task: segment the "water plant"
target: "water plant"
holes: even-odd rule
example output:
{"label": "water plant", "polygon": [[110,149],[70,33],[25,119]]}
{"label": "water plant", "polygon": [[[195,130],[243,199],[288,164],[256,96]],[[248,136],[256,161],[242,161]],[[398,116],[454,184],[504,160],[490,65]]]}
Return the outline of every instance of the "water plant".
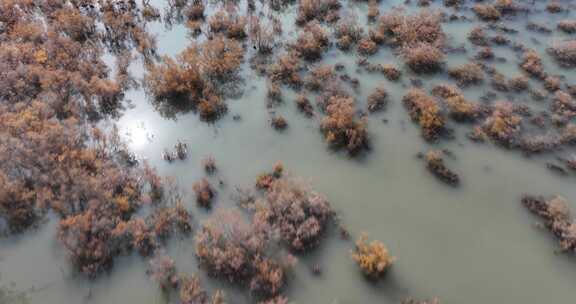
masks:
{"label": "water plant", "polygon": [[391,256],[382,242],[375,240],[368,243],[368,236],[366,233],[362,233],[360,237],[356,242],[355,250],[352,253],[352,258],[358,265],[364,274],[369,277],[376,279],[380,277],[391,267],[395,260],[395,257]]}

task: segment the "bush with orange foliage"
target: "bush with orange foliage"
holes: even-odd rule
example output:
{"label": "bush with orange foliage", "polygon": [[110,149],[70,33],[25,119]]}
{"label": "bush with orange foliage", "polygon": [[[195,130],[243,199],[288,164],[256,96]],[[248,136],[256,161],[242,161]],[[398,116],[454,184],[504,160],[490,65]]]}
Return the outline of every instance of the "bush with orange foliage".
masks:
{"label": "bush with orange foliage", "polygon": [[433,97],[426,94],[422,89],[412,88],[408,92],[403,98],[403,102],[409,112],[410,117],[420,125],[422,129],[422,135],[427,140],[434,140],[438,138],[444,130],[445,121],[437,102]]}
{"label": "bush with orange foliage", "polygon": [[337,0],[299,0],[297,15],[296,20],[296,24],[300,25],[304,25],[309,22],[315,20],[321,22],[323,21],[328,22],[336,22],[339,18],[338,14],[341,6],[340,2]]}
{"label": "bush with orange foliage", "polygon": [[256,228],[266,231],[271,229],[278,232],[281,239],[288,247],[291,251],[301,252],[309,250],[317,246],[329,225],[334,219],[335,214],[326,198],[322,195],[313,191],[311,188],[301,181],[291,177],[284,176],[273,179],[269,186],[264,200],[257,205],[253,221]]}
{"label": "bush with orange foliage", "polygon": [[202,178],[202,179],[193,183],[192,188],[196,196],[196,200],[199,205],[203,207],[210,208],[212,203],[212,201],[216,194],[216,190],[214,189],[206,178]]}
{"label": "bush with orange foliage", "polygon": [[442,66],[444,59],[445,55],[441,50],[434,46],[428,43],[420,43],[403,47],[400,53],[404,59],[406,63],[414,72],[421,73],[430,73],[438,71]]}
{"label": "bush with orange foliage", "polygon": [[568,19],[564,20],[562,20],[557,24],[557,28],[561,31],[565,33],[570,34],[576,33],[576,20]]}
{"label": "bush with orange foliage", "polygon": [[336,46],[342,50],[349,50],[351,46],[357,43],[362,37],[363,32],[363,28],[358,25],[356,19],[349,17],[339,21],[335,26],[334,35],[337,40]]}
{"label": "bush with orange foliage", "polygon": [[306,76],[304,80],[306,89],[313,91],[318,91],[322,90],[326,83],[335,80],[337,76],[333,65],[322,64],[311,69],[310,74]]}
{"label": "bush with orange foliage", "polygon": [[576,117],[576,102],[570,95],[563,91],[557,91],[554,95],[552,105],[552,109],[556,114],[569,119]]}
{"label": "bush with orange foliage", "polygon": [[476,14],[481,20],[488,21],[498,21],[501,17],[501,13],[494,5],[488,4],[476,4],[473,8],[473,9]]}
{"label": "bush with orange foliage", "polygon": [[550,55],[563,67],[572,68],[576,67],[576,40],[568,40],[570,41],[561,42],[552,46],[552,47],[547,50]]}
{"label": "bush with orange foliage", "polygon": [[358,45],[357,50],[359,54],[367,56],[375,54],[378,50],[378,46],[377,45],[374,41],[369,38],[362,38],[358,43]]}
{"label": "bush with orange foliage", "polygon": [[284,169],[283,164],[280,162],[276,162],[273,167],[271,172],[266,172],[261,174],[257,177],[255,185],[257,189],[267,190],[271,187],[275,180],[276,180],[282,177]]}
{"label": "bush with orange foliage", "polygon": [[517,140],[517,135],[519,134],[522,120],[520,116],[516,115],[512,104],[508,102],[499,102],[494,106],[494,110],[492,113],[484,122],[482,128],[485,134],[497,142],[507,147],[510,147],[516,144]]}
{"label": "bush with orange foliage", "polygon": [[202,268],[206,269],[210,275],[221,278],[248,288],[257,296],[267,298],[277,296],[286,283],[286,272],[293,263],[292,258],[282,259],[266,255],[266,251],[270,232],[259,229],[254,229],[252,225],[244,221],[242,215],[233,210],[219,210],[212,219],[203,224],[202,228],[195,237],[196,255]]}
{"label": "bush with orange foliage", "polygon": [[212,33],[217,34],[225,34],[227,38],[240,40],[247,37],[246,29],[247,23],[246,17],[233,14],[229,13],[224,10],[220,10],[210,17],[208,21],[209,26]]}
{"label": "bush with orange foliage", "polygon": [[549,199],[548,200],[541,196],[524,195],[522,199],[522,203],[529,211],[538,216],[544,221],[544,226],[553,233],[558,240],[561,250],[565,252],[576,250],[576,233],[574,230],[574,224],[568,202],[566,199],[560,196],[555,196]]}
{"label": "bush with orange foliage", "polygon": [[184,276],[180,279],[179,286],[179,299],[181,304],[224,304],[224,294],[221,290],[217,290],[212,297],[209,297],[208,293],[202,288],[200,280],[197,276]]}
{"label": "bush with orange foliage", "polygon": [[299,111],[303,113],[307,116],[310,117],[314,115],[314,110],[313,106],[310,101],[305,95],[301,94],[300,94],[296,97],[295,102]]}
{"label": "bush with orange foliage", "polygon": [[384,275],[394,262],[396,258],[389,254],[388,250],[382,242],[375,240],[368,243],[368,236],[366,233],[362,233],[360,237],[356,242],[355,250],[352,253],[352,258],[358,265],[365,275],[371,278],[376,279]]}
{"label": "bush with orange foliage", "polygon": [[459,185],[459,176],[445,166],[444,161],[442,157],[442,152],[437,150],[431,150],[426,153],[425,160],[427,169],[435,176],[442,181],[448,184],[453,185]]}
{"label": "bush with orange foliage", "polygon": [[483,81],[484,75],[482,68],[478,64],[474,63],[468,63],[449,69],[448,72],[449,76],[457,80],[459,85],[465,86],[472,84],[477,84]]}
{"label": "bush with orange foliage", "polygon": [[294,87],[299,87],[302,83],[302,79],[299,72],[302,68],[302,66],[299,59],[295,53],[286,53],[278,58],[276,62],[270,65],[268,69],[268,76],[273,82],[277,82],[293,86]]}
{"label": "bush with orange foliage", "polygon": [[298,56],[303,59],[311,61],[318,60],[322,58],[322,54],[324,53],[328,46],[329,39],[327,34],[326,29],[317,23],[311,23],[306,26],[303,32],[299,35],[297,39],[291,46],[293,50],[295,50]]}
{"label": "bush with orange foliage", "polygon": [[176,272],[176,269],[174,260],[168,256],[164,254],[157,253],[149,262],[149,268],[147,272],[153,280],[157,282],[163,290],[168,290],[177,286],[179,282],[179,279]]}
{"label": "bush with orange foliage", "polygon": [[546,77],[542,63],[542,60],[536,51],[530,49],[523,53],[522,63],[520,63],[520,67],[529,74],[537,78],[542,79]]}
{"label": "bush with orange foliage", "polygon": [[244,56],[244,51],[241,45],[237,41],[219,36],[211,40],[208,40],[201,45],[198,59],[199,61],[199,66],[203,75],[209,79],[222,80],[229,80],[235,77]]}
{"label": "bush with orange foliage", "polygon": [[332,148],[337,149],[345,148],[351,156],[369,148],[369,144],[366,119],[355,119],[354,99],[350,97],[332,97],[327,101],[326,110],[327,116],[322,119],[320,127],[326,141]]}
{"label": "bush with orange foliage", "polygon": [[405,15],[396,10],[392,11],[380,17],[378,30],[384,37],[385,42],[390,45],[402,47],[409,46],[421,43],[427,43],[437,47],[443,46],[445,39],[445,35],[442,29],[440,14],[424,10],[417,14],[411,15]]}
{"label": "bush with orange foliage", "polygon": [[383,85],[381,85],[378,87],[368,96],[367,101],[367,108],[369,112],[375,112],[384,109],[388,101],[388,94]]}

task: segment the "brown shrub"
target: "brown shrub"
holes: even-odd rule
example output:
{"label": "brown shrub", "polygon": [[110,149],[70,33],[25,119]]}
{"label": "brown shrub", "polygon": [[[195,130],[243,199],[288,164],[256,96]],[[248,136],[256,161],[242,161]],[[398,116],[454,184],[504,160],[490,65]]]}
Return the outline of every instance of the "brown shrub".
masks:
{"label": "brown shrub", "polygon": [[526,91],[529,87],[529,79],[525,76],[520,75],[510,79],[508,82],[508,86],[515,91],[519,92]]}
{"label": "brown shrub", "polygon": [[522,204],[534,214],[540,217],[544,222],[544,226],[553,233],[558,240],[562,251],[574,251],[576,248],[576,233],[574,229],[574,224],[571,217],[571,214],[567,200],[559,195],[547,200],[543,197],[539,196],[524,195],[522,199]]}
{"label": "brown shrub", "polygon": [[326,106],[326,110],[327,116],[322,119],[320,128],[327,143],[335,149],[345,148],[351,154],[355,154],[369,147],[366,121],[362,119],[358,120],[355,118],[354,101],[352,97],[331,97]]}
{"label": "brown shrub", "polygon": [[288,126],[288,124],[286,120],[283,116],[279,115],[275,115],[271,120],[271,125],[274,129],[279,130],[283,130],[287,128]]}
{"label": "brown shrub", "polygon": [[493,5],[485,4],[476,4],[473,9],[476,14],[481,20],[488,21],[497,21],[501,18],[501,14],[499,10]]}
{"label": "brown shrub", "polygon": [[544,88],[550,92],[554,92],[558,90],[560,90],[562,82],[561,83],[561,78],[558,76],[547,76],[544,80]]}
{"label": "brown shrub", "polygon": [[303,94],[299,94],[295,100],[295,102],[299,110],[307,116],[310,117],[314,115],[314,109],[309,99]]}
{"label": "brown shrub", "polygon": [[563,67],[571,68],[576,67],[576,40],[570,40],[568,41],[562,42],[555,45],[548,49],[549,54]]}
{"label": "brown shrub", "polygon": [[322,58],[322,55],[327,48],[329,39],[326,31],[323,27],[316,23],[314,23],[306,26],[305,30],[299,35],[296,42],[292,44],[292,48],[297,52],[298,56],[306,60],[312,61],[317,60]]}
{"label": "brown shrub", "polygon": [[444,59],[444,55],[442,51],[430,44],[426,43],[421,43],[417,44],[404,47],[401,52],[407,65],[415,72],[420,73],[429,73],[438,71],[441,67],[443,63]]}
{"label": "brown shrub", "polygon": [[444,99],[456,96],[462,95],[462,93],[456,86],[444,84],[439,84],[441,85],[436,85],[432,90],[431,92],[433,96],[444,98]]}
{"label": "brown shrub", "polygon": [[514,1],[515,0],[495,0],[493,6],[499,11],[503,14],[509,14],[517,12],[520,8]]}
{"label": "brown shrub", "polygon": [[206,178],[202,178],[202,179],[198,181],[193,183],[192,188],[195,194],[197,203],[203,207],[210,208],[213,200],[216,194],[216,190],[214,189]]}
{"label": "brown shrub", "polygon": [[368,3],[368,8],[367,17],[369,21],[375,21],[378,16],[380,15],[380,11],[378,5],[378,1],[376,0],[370,0]]}
{"label": "brown shrub", "polygon": [[362,38],[363,30],[357,23],[355,19],[350,17],[345,19],[341,19],[336,25],[334,32],[335,37],[337,40],[336,46],[342,50],[349,50],[351,46],[357,43]]}
{"label": "brown shrub", "polygon": [[305,87],[309,90],[314,91],[318,91],[322,90],[325,84],[336,79],[336,74],[334,68],[335,67],[331,65],[323,64],[316,67],[311,70],[309,75],[305,77]]}
{"label": "brown shrub", "polygon": [[214,295],[210,298],[207,292],[202,288],[200,280],[197,276],[184,276],[180,279],[179,298],[181,304],[225,304],[224,299],[223,292],[220,290],[216,291]]}
{"label": "brown shrub", "polygon": [[485,121],[482,128],[487,135],[488,136],[497,142],[507,147],[514,146],[517,140],[517,136],[520,131],[521,117],[514,113],[513,105],[507,102],[500,102],[495,105],[493,113]]}
{"label": "brown shrub", "polygon": [[494,53],[491,48],[487,47],[484,47],[476,54],[475,59],[482,60],[489,60],[494,59],[495,56]]}
{"label": "brown shrub", "polygon": [[401,75],[401,71],[397,68],[394,66],[390,64],[385,64],[381,65],[381,70],[382,72],[388,80],[393,81],[400,79]]}
{"label": "brown shrub", "polygon": [[445,166],[442,156],[442,152],[437,150],[432,150],[428,152],[427,151],[425,159],[428,170],[435,176],[442,181],[448,184],[453,185],[459,185],[459,176]]}
{"label": "brown shrub", "polygon": [[403,98],[403,102],[409,112],[410,117],[420,125],[422,129],[422,134],[425,139],[430,140],[435,140],[443,131],[445,122],[437,102],[434,98],[428,95],[420,89],[412,88],[408,92]]}
{"label": "brown shrub", "polygon": [[359,54],[363,55],[368,56],[375,54],[378,50],[378,46],[375,42],[368,38],[363,38],[358,42],[358,46],[357,50]]}
{"label": "brown shrub", "polygon": [[207,40],[201,45],[198,59],[199,61],[199,66],[204,76],[210,79],[223,80],[228,80],[234,78],[242,61],[244,55],[244,51],[241,45],[236,41],[219,36],[211,40]]}
{"label": "brown shrub", "polygon": [[210,155],[206,157],[201,161],[201,164],[205,171],[209,174],[213,174],[217,170],[215,158],[212,156]]}
{"label": "brown shrub", "polygon": [[556,0],[550,0],[547,5],[546,8],[547,11],[551,13],[559,13],[563,11],[564,10],[560,2]]}
{"label": "brown shrub", "polygon": [[375,112],[381,110],[385,108],[388,101],[388,94],[383,85],[381,85],[375,89],[368,97],[367,102],[367,110],[370,112]]}
{"label": "brown shrub", "polygon": [[212,33],[218,34],[223,33],[229,38],[238,39],[243,39],[247,37],[246,31],[245,30],[247,23],[246,17],[232,14],[229,13],[224,10],[220,10],[210,17],[208,21],[209,26]]}
{"label": "brown shrub", "polygon": [[488,44],[488,40],[484,31],[482,27],[478,26],[476,27],[475,27],[469,32],[468,36],[468,40],[474,44],[476,45],[483,46],[487,46]]}
{"label": "brown shrub", "polygon": [[272,229],[279,232],[280,238],[291,250],[299,252],[310,250],[318,245],[322,237],[328,226],[334,218],[335,214],[328,201],[324,196],[313,191],[307,185],[300,181],[291,177],[277,177],[270,185],[266,194],[265,202],[261,203],[254,216],[254,223],[256,226],[266,230]]}
{"label": "brown shrub", "polygon": [[458,121],[470,121],[474,120],[479,117],[481,113],[480,108],[477,104],[472,103],[465,99],[463,95],[455,95],[445,99],[445,103],[448,108],[450,116],[454,119]]}
{"label": "brown shrub", "polygon": [[358,265],[366,276],[377,279],[382,276],[389,268],[396,259],[390,255],[387,249],[382,242],[375,240],[369,243],[368,242],[368,236],[366,233],[362,233],[356,244],[355,249],[352,253],[352,258]]}
{"label": "brown shrub", "polygon": [[297,87],[302,84],[302,80],[298,72],[301,70],[301,64],[295,53],[288,53],[279,57],[277,61],[271,65],[268,71],[268,75],[273,82],[278,82]]}
{"label": "brown shrub", "polygon": [[559,30],[564,32],[568,34],[571,34],[576,33],[576,20],[560,20],[562,21],[558,22],[557,27]]}
{"label": "brown shrub", "polygon": [[299,0],[296,22],[299,25],[303,25],[313,20],[321,21],[332,22],[337,21],[338,17],[338,11],[341,6],[340,2],[336,0]]}
{"label": "brown shrub", "polygon": [[561,116],[569,119],[576,116],[576,101],[568,94],[560,90],[555,93],[554,98],[552,104],[552,110],[557,114]]}
{"label": "brown shrub", "polygon": [[179,280],[176,271],[175,263],[173,259],[166,255],[162,254],[156,254],[149,262],[149,268],[147,272],[153,280],[157,282],[163,290],[167,290],[173,288],[177,286]]}
{"label": "brown shrub", "polygon": [[457,80],[458,84],[464,86],[472,84],[477,84],[482,82],[484,78],[484,74],[482,68],[477,64],[473,63],[464,64],[450,69],[448,71],[449,76]]}
{"label": "brown shrub", "polygon": [[520,67],[529,74],[537,78],[541,79],[545,78],[545,74],[541,59],[536,51],[530,49],[524,52],[522,60]]}
{"label": "brown shrub", "polygon": [[242,215],[232,210],[219,210],[213,218],[205,223],[195,239],[196,254],[201,266],[207,270],[210,275],[228,280],[229,282],[245,286],[258,296],[271,297],[277,295],[286,283],[286,271],[291,265],[286,262],[279,261],[266,255],[267,239],[267,231],[257,229],[242,220]]}
{"label": "brown shrub", "polygon": [[423,43],[431,44],[436,47],[440,47],[444,44],[445,38],[442,28],[440,15],[436,13],[424,10],[417,14],[411,15],[404,15],[397,11],[392,11],[380,17],[379,22],[379,32],[383,35],[386,42],[391,45],[403,47]]}

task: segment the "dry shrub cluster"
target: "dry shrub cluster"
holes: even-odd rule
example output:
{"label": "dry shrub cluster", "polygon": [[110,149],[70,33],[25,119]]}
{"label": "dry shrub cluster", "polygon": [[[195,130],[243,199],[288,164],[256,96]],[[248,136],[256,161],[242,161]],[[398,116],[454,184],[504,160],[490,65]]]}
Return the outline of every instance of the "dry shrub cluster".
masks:
{"label": "dry shrub cluster", "polygon": [[294,178],[289,176],[274,178],[268,188],[264,199],[256,208],[256,212],[254,215],[254,222],[255,226],[266,231],[274,231],[279,235],[281,240],[291,251],[300,252],[311,250],[317,246],[329,225],[333,221],[335,214],[326,198],[322,195],[313,191],[310,187],[300,180]]}
{"label": "dry shrub cluster", "polygon": [[311,117],[314,115],[314,109],[312,104],[308,98],[303,94],[300,94],[296,97],[295,102],[299,111],[305,114],[306,116]]}
{"label": "dry shrub cluster", "polygon": [[466,86],[472,84],[477,84],[482,82],[484,78],[484,73],[482,69],[478,64],[474,63],[468,63],[452,68],[448,69],[449,76],[457,80],[458,84],[462,86]]}
{"label": "dry shrub cluster", "polygon": [[559,30],[568,34],[571,34],[576,33],[576,20],[560,20],[562,21],[558,22],[557,27]]}
{"label": "dry shrub cluster", "polygon": [[444,161],[442,157],[442,152],[437,150],[432,150],[427,152],[425,157],[426,165],[427,169],[435,176],[442,181],[448,184],[453,185],[458,185],[460,180],[458,175],[449,169],[445,166]]}
{"label": "dry shrub cluster", "polygon": [[306,90],[314,91],[321,91],[327,83],[335,80],[337,76],[333,65],[322,64],[313,68],[308,75],[304,78]]}
{"label": "dry shrub cluster", "polygon": [[296,21],[297,25],[304,25],[309,22],[315,20],[321,22],[336,22],[339,18],[339,10],[341,6],[340,2],[337,0],[299,0]]}
{"label": "dry shrub cluster", "polygon": [[441,112],[441,110],[436,100],[421,89],[413,88],[408,91],[408,92],[403,98],[403,102],[409,112],[410,117],[420,125],[422,129],[422,134],[425,139],[430,140],[435,140],[443,133],[444,129],[445,120]]}
{"label": "dry shrub cluster", "polygon": [[562,251],[572,251],[576,250],[576,227],[573,221],[571,213],[566,199],[560,196],[556,196],[548,200],[540,196],[525,195],[522,199],[523,205],[533,213],[541,218],[544,222],[544,226],[554,234],[558,240]]}
{"label": "dry shrub cluster", "polygon": [[212,276],[225,279],[232,283],[247,287],[253,293],[259,297],[269,298],[278,295],[286,282],[286,272],[293,263],[292,258],[282,258],[266,255],[267,248],[270,244],[268,232],[245,221],[239,211],[229,210],[220,210],[210,220],[205,223],[195,237],[196,254],[201,266]]}
{"label": "dry shrub cluster", "polygon": [[224,37],[218,36],[199,45],[193,45],[184,50],[175,60],[169,57],[163,57],[159,64],[152,64],[147,67],[148,71],[145,77],[145,83],[148,90],[155,98],[157,102],[170,104],[180,108],[190,107],[198,111],[203,120],[215,120],[227,111],[227,107],[222,98],[215,88],[219,83],[236,79],[236,74],[242,61],[244,50],[238,42]]}
{"label": "dry shrub cluster", "polygon": [[223,34],[228,38],[241,40],[247,37],[246,26],[247,28],[247,21],[246,17],[230,13],[224,10],[220,10],[213,15],[208,19],[208,24],[211,32],[215,34]]}
{"label": "dry shrub cluster", "polygon": [[384,87],[384,85],[381,85],[378,87],[368,96],[367,101],[367,110],[370,112],[375,112],[383,109],[386,107],[388,100],[388,94]]}
{"label": "dry shrub cluster", "polygon": [[202,179],[193,183],[192,188],[195,194],[197,203],[201,206],[206,208],[210,208],[213,200],[216,194],[216,191],[210,183],[206,178],[202,178]]}
{"label": "dry shrub cluster", "polygon": [[356,19],[350,17],[342,19],[335,25],[334,35],[337,40],[336,44],[339,49],[344,50],[350,50],[351,46],[359,42],[362,37],[363,32],[363,28],[358,25]]}
{"label": "dry shrub cluster", "polygon": [[369,145],[367,126],[365,119],[357,119],[355,113],[355,100],[351,97],[343,97],[333,96],[328,101],[325,108],[327,116],[322,119],[320,128],[326,141],[332,148],[337,149],[345,148],[352,156],[364,150],[368,149]]}
{"label": "dry shrub cluster", "polygon": [[326,50],[328,46],[329,42],[329,38],[326,29],[319,24],[314,22],[306,25],[305,29],[301,32],[297,39],[291,46],[291,47],[297,54],[300,58],[310,61],[313,61],[321,59],[323,54]]}
{"label": "dry shrub cluster", "polygon": [[532,76],[543,80],[546,76],[542,63],[542,60],[536,51],[530,49],[526,51],[523,55],[522,61],[519,66],[525,71]]}
{"label": "dry shrub cluster", "polygon": [[570,119],[576,116],[576,101],[568,94],[563,91],[557,91],[554,96],[552,103],[552,111],[556,114],[566,119]]}
{"label": "dry shrub cluster", "polygon": [[376,279],[382,276],[392,265],[395,260],[395,258],[389,254],[387,249],[382,242],[375,240],[368,243],[368,235],[364,232],[357,241],[355,249],[352,253],[352,258],[358,265],[366,276]]}
{"label": "dry shrub cluster", "polygon": [[519,134],[522,120],[520,116],[514,113],[514,109],[512,104],[508,102],[499,102],[494,106],[494,110],[491,115],[487,117],[482,127],[483,131],[491,138],[497,142],[507,147],[511,147],[515,145],[517,141],[517,135]]}
{"label": "dry shrub cluster", "polygon": [[292,52],[289,52],[278,57],[277,61],[272,64],[268,69],[268,75],[270,79],[274,82],[281,83],[294,87],[298,87],[302,85],[303,80],[299,73],[302,68],[302,64],[296,54]]}
{"label": "dry shrub cluster", "polygon": [[486,4],[476,4],[473,9],[476,14],[481,20],[488,21],[497,21],[501,18],[502,14],[501,13],[495,6],[496,5]]}
{"label": "dry shrub cluster", "polygon": [[571,68],[576,67],[576,40],[568,40],[570,41],[565,41],[554,45],[548,49],[549,54],[563,67]]}
{"label": "dry shrub cluster", "polygon": [[393,11],[380,17],[378,30],[384,42],[393,46],[398,47],[408,66],[416,72],[431,72],[437,70],[444,60],[444,54],[440,48],[444,45],[445,39],[445,35],[442,29],[440,15],[436,13],[425,11],[412,15],[404,15],[397,11]]}
{"label": "dry shrub cluster", "polygon": [[283,130],[287,128],[288,127],[288,123],[284,117],[280,115],[275,115],[271,120],[271,126],[276,130]]}
{"label": "dry shrub cluster", "polygon": [[181,304],[225,304],[224,293],[220,290],[216,291],[211,298],[206,291],[202,288],[200,280],[197,276],[184,276],[179,279],[179,299]]}
{"label": "dry shrub cluster", "polygon": [[481,107],[476,104],[469,101],[465,98],[458,88],[448,85],[436,85],[432,90],[432,94],[439,97],[443,98],[445,104],[448,110],[451,117],[457,121],[472,121],[478,118],[482,113]]}

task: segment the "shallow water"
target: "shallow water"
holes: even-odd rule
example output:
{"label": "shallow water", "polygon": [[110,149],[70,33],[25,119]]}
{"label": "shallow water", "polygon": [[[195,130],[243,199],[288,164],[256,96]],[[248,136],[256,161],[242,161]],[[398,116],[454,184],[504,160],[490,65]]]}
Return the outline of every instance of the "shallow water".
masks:
{"label": "shallow water", "polygon": [[[456,158],[446,158],[447,164],[461,175],[462,185],[454,190],[433,178],[415,154],[428,150],[431,146],[420,138],[420,128],[412,123],[400,101],[412,76],[404,67],[402,83],[387,82],[382,76],[357,70],[355,53],[345,54],[333,47],[325,56],[324,62],[345,64],[347,73],[362,82],[356,98],[363,107],[367,95],[380,83],[384,82],[392,100],[385,112],[368,116],[372,150],[360,159],[350,159],[346,155],[328,150],[318,129],[318,118],[309,119],[298,113],[293,101],[295,93],[283,89],[284,103],[274,110],[284,116],[290,125],[286,131],[279,133],[269,126],[270,111],[266,108],[266,80],[256,75],[247,67],[243,69],[244,87],[241,97],[228,100],[229,113],[213,125],[201,122],[195,113],[182,113],[171,119],[162,116],[154,108],[142,90],[131,91],[127,96],[133,104],[116,123],[132,151],[157,168],[161,175],[174,176],[187,197],[187,207],[193,211],[196,225],[212,213],[197,208],[190,195],[192,182],[205,175],[199,161],[208,154],[215,157],[219,171],[211,180],[223,180],[214,208],[234,207],[231,196],[236,186],[249,187],[259,173],[269,169],[275,161],[281,160],[290,173],[306,178],[316,190],[326,195],[354,236],[365,230],[374,238],[381,240],[398,259],[385,279],[375,284],[365,280],[350,257],[351,242],[330,234],[319,249],[308,255],[301,257],[285,294],[295,303],[397,303],[406,296],[425,298],[436,296],[444,303],[571,303],[575,297],[576,261],[572,256],[555,254],[556,243],[548,233],[535,227],[537,220],[522,207],[519,200],[522,193],[564,195],[576,209],[576,189],[573,176],[559,177],[545,168],[546,161],[554,160],[554,156],[526,157],[517,152],[503,150],[489,143],[476,145],[464,137],[467,125],[456,131],[456,139],[441,141],[433,147],[452,150]],[[50,218],[40,229],[0,241],[0,270],[2,282],[14,282],[16,289],[29,291],[30,302],[47,304],[74,303],[169,303],[168,299],[145,274],[146,261],[136,256],[119,258],[111,273],[91,282],[73,274],[56,239],[56,219]],[[505,24],[521,31],[514,38],[538,50],[543,58],[546,70],[566,76],[569,83],[576,83],[576,73],[560,69],[543,51],[550,42],[567,37],[555,31],[551,35],[537,34],[523,30],[527,19],[519,16]],[[176,260],[179,271],[201,274],[203,284],[211,290],[225,285],[207,277],[197,268],[191,239],[178,239],[170,242],[166,252]],[[476,22],[460,21],[443,25],[453,46],[465,45],[469,53],[449,56],[448,67],[465,62],[477,51],[465,38]],[[175,55],[188,44],[185,27],[179,26],[166,30],[157,23],[151,27],[157,34],[160,54]],[[520,74],[515,55],[508,47],[495,47],[496,56],[507,58],[506,63],[496,65],[497,70],[508,77]],[[161,152],[179,140],[187,142],[190,152],[187,159],[169,164],[161,159]],[[373,63],[390,62],[403,67],[390,49],[384,48],[368,59]],[[574,16],[573,12],[559,17],[543,12],[529,18],[554,28],[557,20]],[[251,298],[239,289],[226,288],[227,299],[233,303],[253,302]],[[353,3],[350,8],[346,3],[341,12],[358,14],[360,24],[365,24],[365,4]],[[465,89],[465,96],[476,100],[490,89],[486,84]],[[287,13],[283,20],[285,42],[296,37],[290,28],[294,15]],[[520,94],[515,99],[536,109],[548,106]],[[446,76],[425,77],[425,88],[448,81]],[[314,263],[321,264],[323,272],[320,277],[312,276],[310,269]],[[142,76],[142,66],[135,65],[131,67],[135,74]],[[393,0],[381,4],[381,13],[392,6]],[[534,36],[543,44],[537,45],[529,40]],[[544,8],[546,2],[538,1],[536,6]],[[233,115],[240,115],[241,121],[232,120]],[[463,10],[464,15],[473,16],[470,10]],[[507,97],[498,92],[499,100]]]}

